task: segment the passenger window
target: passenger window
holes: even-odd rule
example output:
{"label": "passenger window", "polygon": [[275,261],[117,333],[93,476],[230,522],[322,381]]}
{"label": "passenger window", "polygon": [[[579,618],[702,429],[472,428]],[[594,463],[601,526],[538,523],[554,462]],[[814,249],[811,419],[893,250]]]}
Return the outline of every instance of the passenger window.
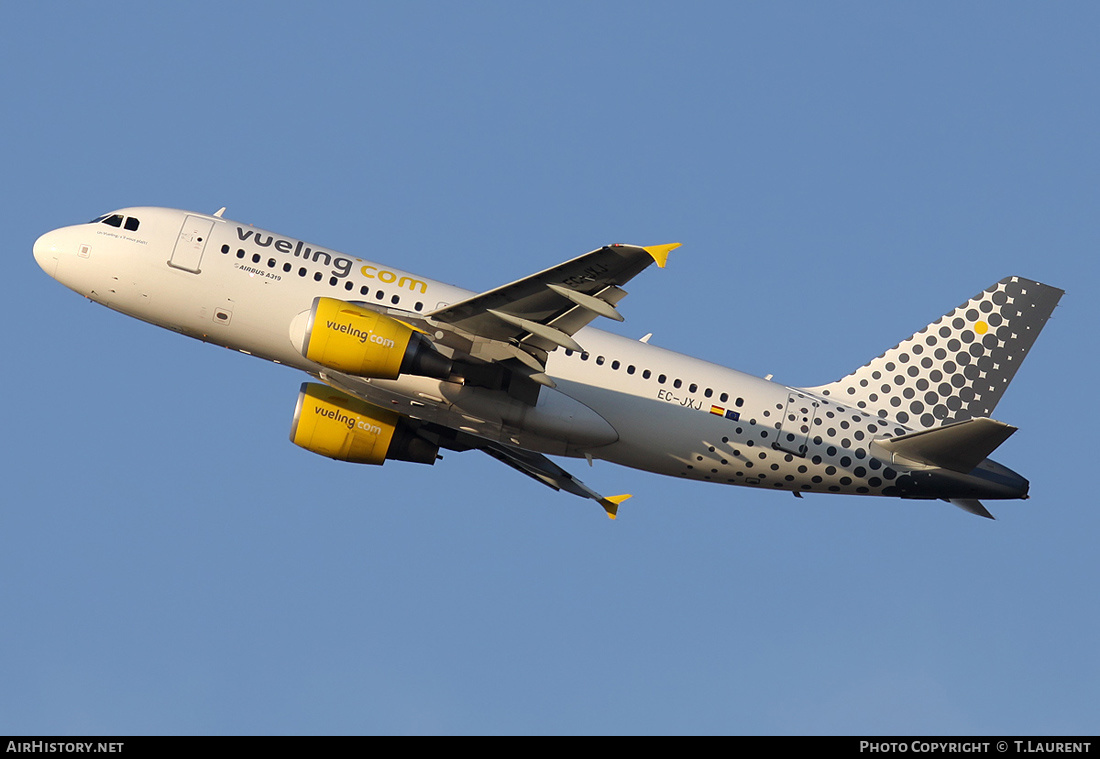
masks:
{"label": "passenger window", "polygon": [[125,219],[124,228],[127,230],[132,231],[136,231],[139,226],[139,220],[133,217],[128,217]]}

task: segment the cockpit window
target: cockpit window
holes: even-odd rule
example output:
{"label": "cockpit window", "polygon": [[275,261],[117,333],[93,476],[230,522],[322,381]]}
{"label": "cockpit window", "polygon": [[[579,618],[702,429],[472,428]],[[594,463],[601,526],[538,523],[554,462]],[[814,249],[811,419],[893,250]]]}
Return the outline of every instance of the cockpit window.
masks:
{"label": "cockpit window", "polygon": [[91,224],[102,223],[118,228],[124,228],[129,231],[136,231],[139,227],[140,221],[134,217],[125,217],[121,214],[104,214],[90,221]]}

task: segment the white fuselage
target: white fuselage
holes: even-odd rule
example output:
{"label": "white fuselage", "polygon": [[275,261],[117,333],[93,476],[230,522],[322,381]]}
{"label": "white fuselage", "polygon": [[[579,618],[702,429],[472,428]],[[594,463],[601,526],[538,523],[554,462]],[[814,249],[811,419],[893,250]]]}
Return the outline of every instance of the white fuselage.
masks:
{"label": "white fuselage", "polygon": [[[906,485],[907,470],[874,457],[870,446],[872,438],[907,433],[910,428],[825,398],[587,326],[574,336],[585,351],[551,351],[545,370],[557,389],[543,388],[535,410],[522,408],[499,392],[466,388],[453,382],[404,375],[394,380],[349,380],[361,396],[400,413],[534,451],[572,456],[584,455],[663,474],[717,482],[808,492],[832,492],[929,497],[941,494]],[[118,311],[184,334],[322,376],[327,370],[305,359],[291,339],[291,325],[318,296],[361,302],[421,316],[474,293],[398,269],[218,217],[169,209],[147,207],[118,210],[110,220],[65,227],[46,234],[35,243],[35,257],[46,272],[78,293]],[[607,422],[608,435],[592,433],[590,425],[571,438],[569,427],[577,402]],[[981,492],[973,497],[1019,497]]]}

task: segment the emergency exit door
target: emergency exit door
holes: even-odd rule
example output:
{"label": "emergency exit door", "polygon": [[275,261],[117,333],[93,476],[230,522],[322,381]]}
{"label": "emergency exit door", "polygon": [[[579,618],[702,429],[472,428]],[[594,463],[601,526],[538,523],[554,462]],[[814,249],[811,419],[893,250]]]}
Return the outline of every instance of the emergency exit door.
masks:
{"label": "emergency exit door", "polygon": [[781,423],[779,439],[775,444],[775,448],[800,456],[804,456],[806,452],[810,433],[818,407],[818,403],[810,397],[798,392],[789,392],[783,419]]}

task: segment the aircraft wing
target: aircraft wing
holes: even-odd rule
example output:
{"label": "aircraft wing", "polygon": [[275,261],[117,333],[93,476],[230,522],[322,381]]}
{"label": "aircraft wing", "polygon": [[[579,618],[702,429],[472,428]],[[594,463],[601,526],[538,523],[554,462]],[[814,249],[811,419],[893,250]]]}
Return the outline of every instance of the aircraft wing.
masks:
{"label": "aircraft wing", "polygon": [[624,495],[604,497],[594,491],[543,455],[486,440],[484,445],[476,446],[481,450],[500,461],[556,490],[563,490],[572,494],[597,501],[605,510],[611,520],[616,518],[618,505],[632,496]]}
{"label": "aircraft wing", "polygon": [[427,314],[428,318],[448,324],[475,337],[515,345],[543,364],[548,351],[561,347],[580,351],[584,349],[571,337],[599,315],[622,321],[614,305],[627,294],[620,287],[654,262],[663,269],[669,252],[680,245],[676,243],[656,246],[609,245],[522,279],[452,304]]}
{"label": "aircraft wing", "polygon": [[632,496],[622,495],[604,497],[543,455],[494,441],[488,438],[449,426],[445,420],[430,412],[429,407],[421,405],[419,414],[410,414],[411,408],[395,400],[392,394],[358,378],[335,372],[313,375],[331,387],[374,406],[392,411],[410,420],[416,425],[417,434],[442,448],[458,452],[474,449],[482,451],[522,473],[552,488],[594,500],[602,506],[612,520],[616,517],[618,505]]}

